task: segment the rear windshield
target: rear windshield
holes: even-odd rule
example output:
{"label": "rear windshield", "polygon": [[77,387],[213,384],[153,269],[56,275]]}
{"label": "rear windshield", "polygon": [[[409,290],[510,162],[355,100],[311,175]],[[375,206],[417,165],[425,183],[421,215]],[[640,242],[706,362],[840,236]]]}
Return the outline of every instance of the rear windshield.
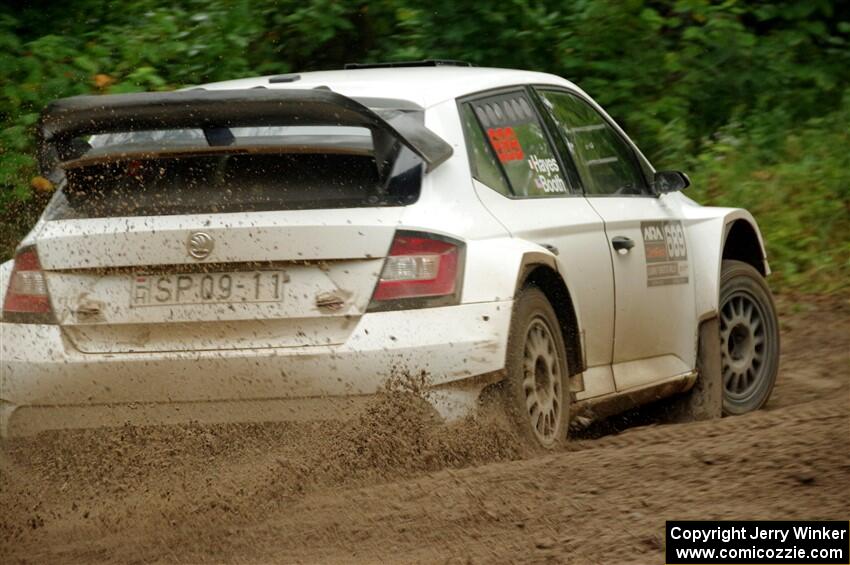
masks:
{"label": "rear windshield", "polygon": [[376,163],[372,133],[368,128],[331,126],[269,126],[232,128],[205,132],[199,129],[141,131],[90,136],[82,141],[85,148],[77,158],[64,163],[59,190],[46,211],[46,220],[304,209],[388,206],[408,205],[418,198],[422,174],[421,162],[406,148],[400,145],[394,163]]}

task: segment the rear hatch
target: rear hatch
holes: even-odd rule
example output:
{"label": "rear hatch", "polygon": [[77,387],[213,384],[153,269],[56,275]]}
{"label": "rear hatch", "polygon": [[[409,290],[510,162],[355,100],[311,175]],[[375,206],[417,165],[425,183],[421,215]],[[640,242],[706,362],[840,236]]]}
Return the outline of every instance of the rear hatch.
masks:
{"label": "rear hatch", "polygon": [[244,108],[258,99],[254,92],[228,91],[177,96],[163,103],[159,93],[156,117],[147,116],[144,101],[110,107],[100,96],[84,112],[76,98],[71,112],[53,109],[44,117],[42,156],[45,170],[61,186],[47,210],[37,246],[56,318],[68,338],[84,353],[119,353],[333,345],[343,343],[367,309],[404,207],[418,198],[423,170],[440,163],[388,123],[399,117],[408,135],[419,126],[427,139],[420,112],[394,107],[390,100],[372,110],[333,93],[277,94],[276,115],[259,118]]}

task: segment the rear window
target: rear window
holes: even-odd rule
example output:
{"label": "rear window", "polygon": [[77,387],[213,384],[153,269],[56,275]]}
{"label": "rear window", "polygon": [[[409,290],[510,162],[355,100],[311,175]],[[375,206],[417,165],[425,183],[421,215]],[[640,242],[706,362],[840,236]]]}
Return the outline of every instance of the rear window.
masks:
{"label": "rear window", "polygon": [[[481,133],[485,134],[492,153],[498,160],[497,166],[488,153],[473,150],[475,172],[480,180],[487,175],[488,180],[482,182],[501,192],[495,168],[499,167],[509,184],[512,195],[519,197],[536,197],[561,196],[569,192],[557,159],[541,122],[524,92],[518,91],[476,99],[468,103],[477,119],[479,131],[470,137],[473,144],[480,143]],[[469,129],[473,124],[467,123]]]}
{"label": "rear window", "polygon": [[490,188],[506,196],[511,195],[511,190],[506,181],[501,167],[490,149],[472,108],[471,104],[463,104],[462,109],[463,126],[466,137],[473,177]]}
{"label": "rear window", "polygon": [[387,206],[407,205],[418,200],[422,174],[421,162],[410,150],[400,145],[394,163],[376,163],[372,133],[368,128],[329,126],[270,126],[206,130],[194,129],[142,131],[97,135],[81,140],[84,148],[78,157],[65,163],[60,188],[46,212],[47,220],[303,209]]}

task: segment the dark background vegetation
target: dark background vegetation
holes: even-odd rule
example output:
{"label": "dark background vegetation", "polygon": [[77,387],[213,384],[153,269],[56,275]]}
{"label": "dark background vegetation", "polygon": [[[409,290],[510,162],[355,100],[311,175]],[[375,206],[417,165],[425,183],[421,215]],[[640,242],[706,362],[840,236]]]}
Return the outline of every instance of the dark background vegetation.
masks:
{"label": "dark background vegetation", "polygon": [[186,85],[260,74],[339,68],[344,62],[444,58],[462,59],[481,66],[515,67],[553,72],[577,82],[619,120],[657,167],[689,171],[695,183],[688,193],[701,203],[747,207],[757,216],[765,236],[778,290],[788,292],[846,292],[850,273],[850,2],[821,0],[735,1],[682,0],[678,1],[611,0],[462,2],[439,0],[421,4],[405,0],[189,0],[168,2],[160,0],[74,0],[55,2],[37,1],[3,3],[0,15],[0,258],[9,257],[17,241],[29,229],[49,195],[34,180],[33,129],[41,109],[51,99],[78,94],[172,89]]}

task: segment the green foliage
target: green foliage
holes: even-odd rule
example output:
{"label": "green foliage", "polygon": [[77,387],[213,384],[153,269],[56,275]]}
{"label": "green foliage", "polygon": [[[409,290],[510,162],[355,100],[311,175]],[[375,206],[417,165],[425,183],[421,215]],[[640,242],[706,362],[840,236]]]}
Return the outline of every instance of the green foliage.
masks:
{"label": "green foliage", "polygon": [[783,289],[834,290],[847,280],[848,154],[847,131],[850,120],[846,93],[850,87],[850,6],[827,0],[780,0],[768,3],[755,0],[558,0],[461,3],[437,0],[425,4],[406,0],[183,0],[169,3],[161,0],[81,0],[71,3],[30,0],[0,8],[0,256],[7,256],[46,200],[30,188],[34,174],[33,129],[43,105],[56,98],[78,94],[158,90],[253,75],[339,67],[349,61],[457,58],[480,65],[536,69],[562,75],[580,84],[620,121],[659,168],[689,168],[697,182],[695,194],[700,201],[750,207],[764,228],[774,270]]}
{"label": "green foliage", "polygon": [[[847,292],[850,288],[850,150],[850,90],[840,110],[825,117],[813,118],[791,129],[778,146],[774,143],[772,125],[763,123],[765,116],[758,116],[745,122],[733,122],[721,129],[705,146],[703,151],[693,159],[690,169],[696,172],[694,197],[701,202],[722,206],[746,207],[757,218],[768,245],[769,259],[776,275],[775,281],[782,287],[820,292]],[[772,147],[770,155],[765,153],[765,146]]]}

